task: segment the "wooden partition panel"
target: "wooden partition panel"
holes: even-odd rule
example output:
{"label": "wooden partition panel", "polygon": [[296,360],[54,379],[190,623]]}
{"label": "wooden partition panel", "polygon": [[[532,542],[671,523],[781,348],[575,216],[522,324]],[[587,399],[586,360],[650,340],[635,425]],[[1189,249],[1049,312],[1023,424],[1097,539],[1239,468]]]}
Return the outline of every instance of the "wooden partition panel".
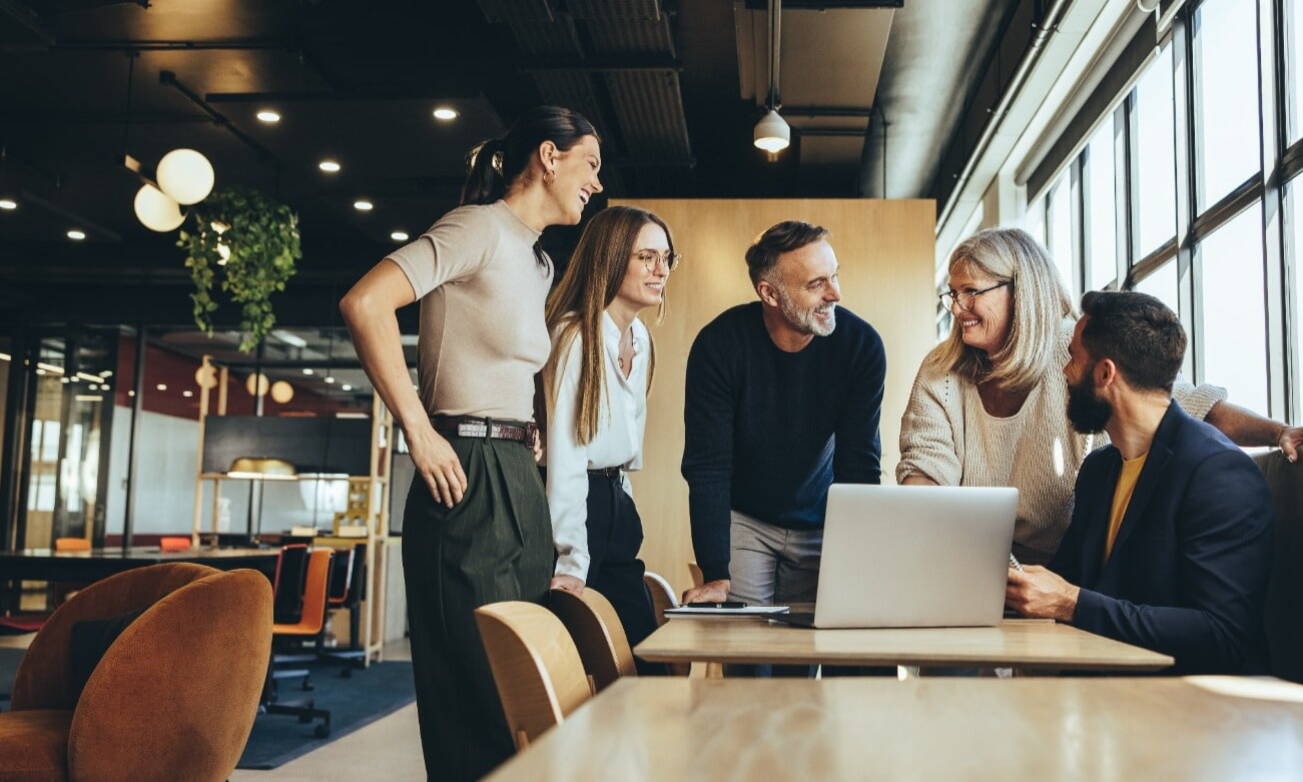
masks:
{"label": "wooden partition panel", "polygon": [[666,577],[680,592],[691,584],[686,563],[693,558],[689,523],[687,486],[680,473],[683,442],[683,408],[686,359],[693,340],[702,327],[728,307],[757,299],[744,263],[745,250],[763,230],[782,220],[799,219],[823,225],[833,233],[830,240],[841,264],[842,305],[874,325],[886,346],[888,367],[881,425],[884,482],[894,482],[900,420],[914,376],[924,354],[935,344],[934,253],[935,201],[928,200],[810,199],[613,199],[610,203],[643,207],[661,216],[671,227],[677,248],[686,258],[668,282],[666,318],[657,325],[653,311],[643,313],[657,347],[656,377],[649,402],[643,470],[632,475],[636,501],[645,526],[645,539],[641,554],[649,569]]}

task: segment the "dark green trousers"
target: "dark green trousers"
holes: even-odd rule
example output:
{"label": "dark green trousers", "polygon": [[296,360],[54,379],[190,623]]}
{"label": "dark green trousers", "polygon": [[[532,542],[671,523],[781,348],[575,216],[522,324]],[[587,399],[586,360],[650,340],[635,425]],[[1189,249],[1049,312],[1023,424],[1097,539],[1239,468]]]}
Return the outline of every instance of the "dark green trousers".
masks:
{"label": "dark green trousers", "polygon": [[428,777],[433,780],[476,780],[515,753],[473,614],[475,607],[498,601],[515,600],[543,602],[550,582],[554,560],[551,526],[544,488],[531,449],[516,441],[449,437],[468,479],[468,493],[452,510],[435,502],[419,474],[411,486],[404,517],[403,554],[413,663],[422,745]]}

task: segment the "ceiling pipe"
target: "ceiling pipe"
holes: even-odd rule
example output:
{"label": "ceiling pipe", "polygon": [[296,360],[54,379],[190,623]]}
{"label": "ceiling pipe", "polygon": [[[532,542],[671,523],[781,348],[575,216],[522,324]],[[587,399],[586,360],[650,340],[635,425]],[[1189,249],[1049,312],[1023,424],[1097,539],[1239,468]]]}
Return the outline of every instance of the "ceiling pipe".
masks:
{"label": "ceiling pipe", "polygon": [[978,142],[957,179],[937,220],[936,229],[939,234],[956,206],[963,191],[1013,103],[1017,99],[1051,36],[1057,31],[1057,27],[1072,0],[1055,0],[1037,25],[1037,32],[1030,45],[1020,62],[1009,84],[985,126]]}

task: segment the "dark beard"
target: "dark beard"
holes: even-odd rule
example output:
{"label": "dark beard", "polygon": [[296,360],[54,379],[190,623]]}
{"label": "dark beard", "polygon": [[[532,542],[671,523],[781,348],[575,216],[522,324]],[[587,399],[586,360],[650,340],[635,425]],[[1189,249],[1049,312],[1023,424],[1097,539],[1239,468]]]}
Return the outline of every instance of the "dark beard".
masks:
{"label": "dark beard", "polygon": [[1113,410],[1110,403],[1095,396],[1091,368],[1085,372],[1081,381],[1068,387],[1068,395],[1067,416],[1075,431],[1082,434],[1096,434],[1102,432],[1112,416]]}

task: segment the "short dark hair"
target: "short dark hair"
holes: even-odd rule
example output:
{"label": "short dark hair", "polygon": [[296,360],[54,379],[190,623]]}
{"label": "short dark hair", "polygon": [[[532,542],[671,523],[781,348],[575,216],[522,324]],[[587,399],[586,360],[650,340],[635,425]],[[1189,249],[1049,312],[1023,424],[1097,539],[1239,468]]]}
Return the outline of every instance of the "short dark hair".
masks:
{"label": "short dark hair", "polygon": [[830,235],[829,231],[824,227],[801,221],[792,220],[781,222],[767,229],[746,252],[745,257],[752,282],[756,284],[773,268],[781,254],[795,250],[824,239]]}
{"label": "short dark hair", "polygon": [[1131,386],[1138,389],[1170,391],[1182,365],[1187,343],[1186,335],[1177,315],[1156,297],[1134,291],[1112,292],[1091,291],[1082,297],[1082,312],[1088,318],[1082,330],[1082,342],[1093,360],[1111,359]]}

